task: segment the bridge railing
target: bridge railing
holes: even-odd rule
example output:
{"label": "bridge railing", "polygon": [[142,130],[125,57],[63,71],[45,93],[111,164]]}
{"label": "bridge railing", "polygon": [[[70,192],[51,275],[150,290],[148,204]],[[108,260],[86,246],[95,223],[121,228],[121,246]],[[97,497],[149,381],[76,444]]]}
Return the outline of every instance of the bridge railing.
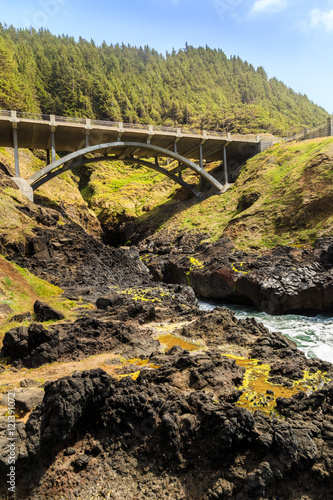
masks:
{"label": "bridge railing", "polygon": [[50,115],[41,114],[37,113],[19,112],[18,111],[16,115],[18,119],[19,118],[26,119],[37,120],[50,121]]}
{"label": "bridge railing", "polygon": [[81,117],[71,117],[48,115],[37,113],[20,112],[22,111],[13,112],[9,110],[0,110],[0,116],[11,117],[16,113],[15,117],[18,119],[22,119],[44,121],[55,123],[70,123],[88,126],[97,126],[121,129],[125,131],[128,130],[138,129],[150,132],[158,131],[171,133],[175,135],[181,135],[192,134],[201,137],[206,135],[223,138],[227,140],[248,140],[252,142],[256,140],[259,141],[259,136],[252,134],[233,134],[217,131],[204,131],[191,128],[187,128],[160,126],[145,124],[141,124],[117,122],[106,120],[98,120]]}
{"label": "bridge railing", "polygon": [[116,122],[104,120],[99,120],[91,119],[91,124],[93,125],[109,127],[116,128],[119,126],[119,122]]}
{"label": "bridge railing", "polygon": [[86,119],[81,117],[71,117],[55,116],[55,120],[56,122],[65,123],[69,123],[86,124]]}
{"label": "bridge railing", "polygon": [[126,129],[138,129],[149,130],[149,128],[150,126],[146,124],[142,124],[128,123],[122,123],[123,128]]}
{"label": "bridge railing", "polygon": [[4,116],[10,117],[11,115],[11,111],[5,110],[1,110],[0,113],[3,117]]}
{"label": "bridge railing", "polygon": [[316,138],[333,136],[333,115],[326,120],[326,122],[313,129],[306,128],[301,132],[285,138],[285,141],[289,142],[295,140],[301,140],[312,139]]}
{"label": "bridge railing", "polygon": [[[154,125],[153,128],[154,130],[159,131],[163,131],[177,133],[179,129],[180,128],[175,127],[159,126]],[[198,130],[196,130],[196,133],[198,133]],[[181,129],[184,131],[187,131],[183,129]]]}

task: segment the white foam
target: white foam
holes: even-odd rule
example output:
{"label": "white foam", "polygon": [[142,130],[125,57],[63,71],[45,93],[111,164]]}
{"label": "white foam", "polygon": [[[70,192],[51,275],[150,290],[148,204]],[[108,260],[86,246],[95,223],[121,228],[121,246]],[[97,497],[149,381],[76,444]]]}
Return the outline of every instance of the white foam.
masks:
{"label": "white foam", "polygon": [[[325,361],[333,362],[333,317],[329,316],[319,315],[315,317],[310,317],[298,315],[293,315],[271,316],[265,313],[260,312],[254,309],[241,306],[219,304],[232,310],[235,314],[237,318],[253,317],[271,331],[278,331],[292,340],[295,341],[299,349],[305,353],[307,357],[317,357]],[[218,304],[208,301],[199,301],[199,305],[202,310],[211,310]]]}

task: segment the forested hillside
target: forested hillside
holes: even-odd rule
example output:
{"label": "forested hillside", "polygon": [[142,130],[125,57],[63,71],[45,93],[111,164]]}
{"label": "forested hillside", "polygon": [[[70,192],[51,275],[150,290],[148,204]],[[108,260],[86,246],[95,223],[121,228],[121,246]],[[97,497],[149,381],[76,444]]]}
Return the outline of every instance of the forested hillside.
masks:
{"label": "forested hillside", "polygon": [[147,46],[138,48],[124,45],[96,45],[81,38],[77,42],[69,36],[58,37],[45,30],[20,30],[0,25],[0,108],[104,119],[119,121],[199,128],[243,133],[267,131],[276,134],[290,133],[306,126],[313,126],[323,121],[327,115],[324,109],[314,105],[305,95],[297,94],[275,78],[268,79],[263,67],[256,68],[237,57],[228,58],[222,51],[203,47],[195,48],[188,45],[183,49],[162,55]]}

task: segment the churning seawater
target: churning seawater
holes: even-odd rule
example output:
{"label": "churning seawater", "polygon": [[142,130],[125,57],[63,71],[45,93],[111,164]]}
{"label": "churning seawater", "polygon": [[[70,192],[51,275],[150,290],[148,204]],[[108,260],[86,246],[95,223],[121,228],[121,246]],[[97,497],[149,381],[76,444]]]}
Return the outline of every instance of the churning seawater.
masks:
{"label": "churning seawater", "polygon": [[333,315],[321,315],[310,317],[292,314],[277,316],[267,314],[250,307],[218,303],[212,301],[200,300],[199,305],[201,310],[211,310],[217,306],[226,307],[234,312],[236,317],[243,319],[247,317],[253,317],[271,331],[280,332],[287,337],[295,342],[300,350],[302,350],[308,358],[316,357],[329,362],[333,363]]}

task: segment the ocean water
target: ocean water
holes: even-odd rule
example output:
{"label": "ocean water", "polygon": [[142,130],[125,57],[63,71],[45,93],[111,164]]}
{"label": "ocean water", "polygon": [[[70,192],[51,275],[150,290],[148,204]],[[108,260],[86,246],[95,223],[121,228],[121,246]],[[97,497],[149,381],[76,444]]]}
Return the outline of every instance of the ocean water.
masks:
{"label": "ocean water", "polygon": [[295,342],[300,350],[304,352],[308,358],[317,357],[323,360],[333,363],[333,316],[324,314],[312,317],[292,314],[277,316],[267,314],[250,307],[226,304],[219,303],[211,301],[200,300],[199,305],[201,310],[211,310],[218,305],[226,307],[234,312],[237,318],[253,317],[271,331],[280,332],[287,337]]}

